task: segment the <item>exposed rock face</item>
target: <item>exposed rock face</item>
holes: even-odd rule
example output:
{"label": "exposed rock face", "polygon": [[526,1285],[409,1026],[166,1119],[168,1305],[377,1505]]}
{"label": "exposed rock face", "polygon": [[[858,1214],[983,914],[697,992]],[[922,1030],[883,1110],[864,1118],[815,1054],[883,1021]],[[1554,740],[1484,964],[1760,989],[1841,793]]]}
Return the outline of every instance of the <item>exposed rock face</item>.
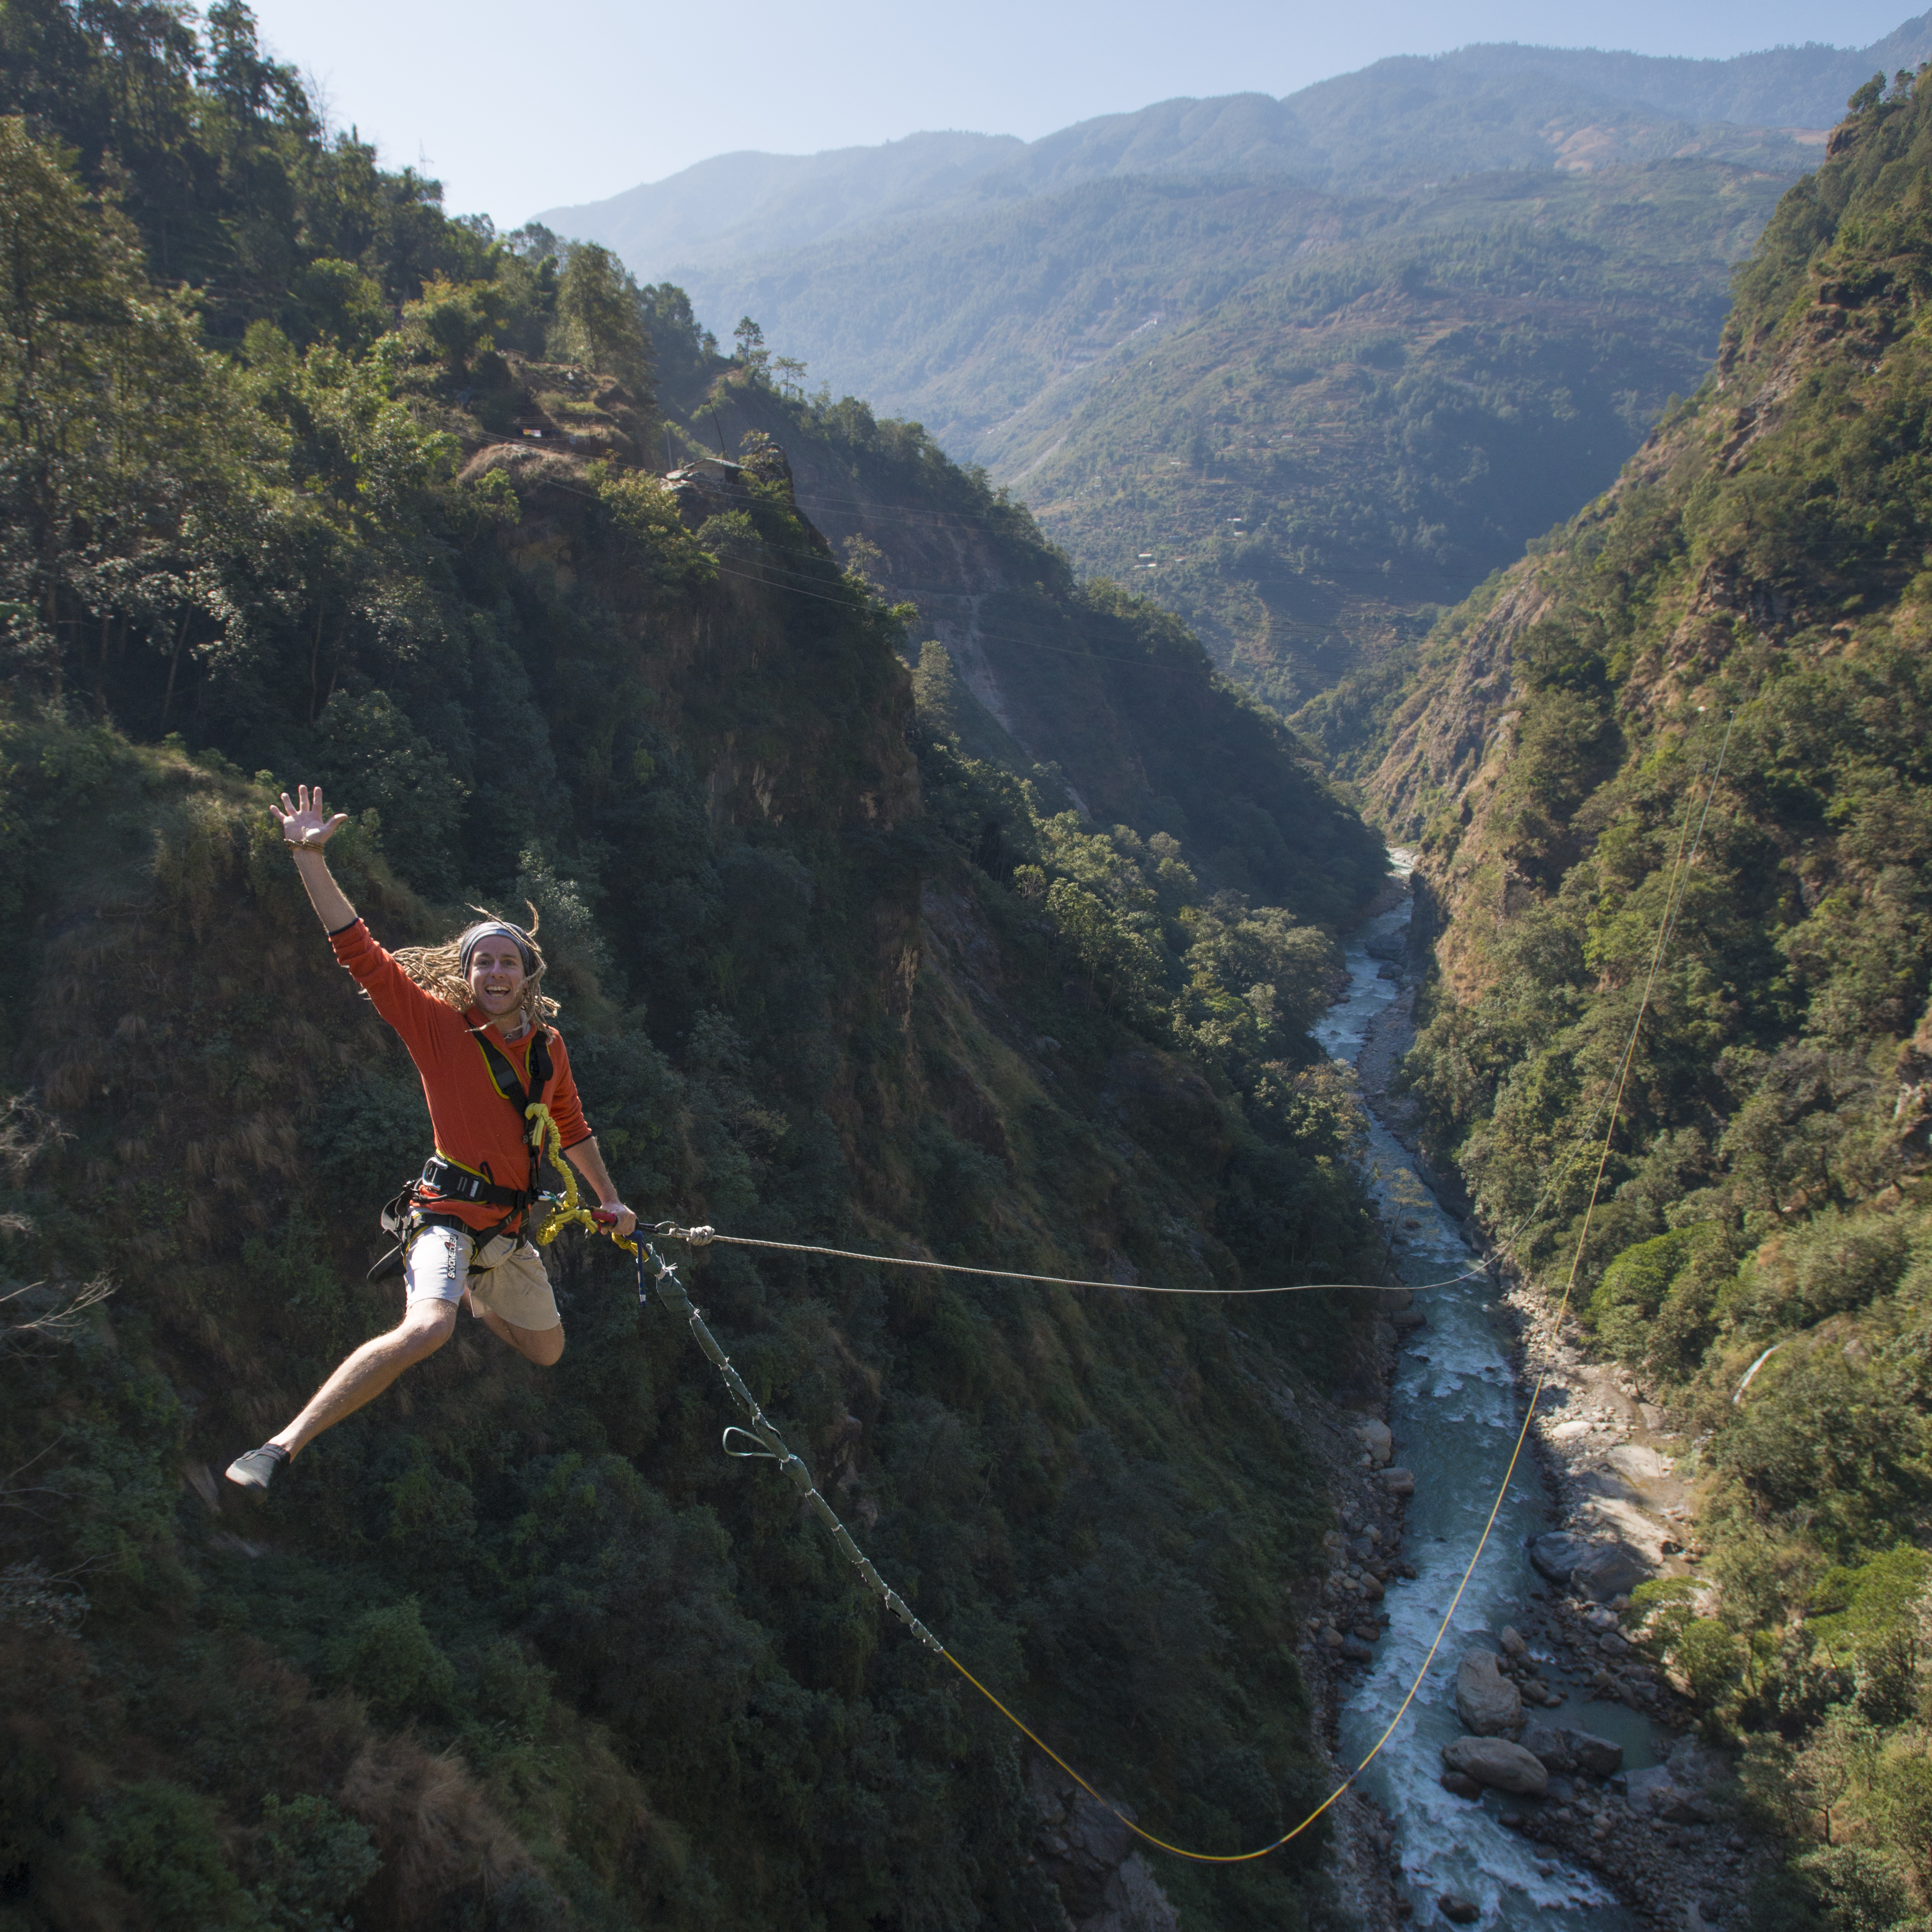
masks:
{"label": "exposed rock face", "polygon": [[1490,1651],[1475,1649],[1467,1653],[1459,1666],[1455,1678],[1454,1696],[1457,1713],[1466,1726],[1478,1736],[1492,1737],[1518,1731],[1524,1721],[1521,1695],[1515,1684],[1502,1673],[1497,1657]]}
{"label": "exposed rock face", "polygon": [[1929,1006],[1911,1039],[1900,1047],[1897,1061],[1899,1090],[1894,1108],[1893,1130],[1908,1172],[1916,1174],[1932,1168],[1932,1006]]}
{"label": "exposed rock face", "polygon": [[[1179,1932],[1179,1920],[1150,1869],[1135,1849],[1135,1839],[1120,1816],[1084,1791],[1043,1758],[1035,1758],[1029,1768],[1029,1784],[1042,1820],[1034,1843],[1040,1864],[1053,1882],[1073,1932]],[[1133,1808],[1122,1804],[1120,1813],[1134,1818]]]}
{"label": "exposed rock face", "polygon": [[1522,1745],[1498,1738],[1471,1737],[1456,1739],[1443,1748],[1442,1756],[1450,1771],[1514,1795],[1540,1797],[1548,1790],[1550,1774],[1543,1763]]}
{"label": "exposed rock face", "polygon": [[1667,1477],[1672,1472],[1670,1462],[1654,1448],[1632,1442],[1617,1444],[1606,1451],[1604,1460],[1612,1467],[1634,1482],[1653,1482]]}

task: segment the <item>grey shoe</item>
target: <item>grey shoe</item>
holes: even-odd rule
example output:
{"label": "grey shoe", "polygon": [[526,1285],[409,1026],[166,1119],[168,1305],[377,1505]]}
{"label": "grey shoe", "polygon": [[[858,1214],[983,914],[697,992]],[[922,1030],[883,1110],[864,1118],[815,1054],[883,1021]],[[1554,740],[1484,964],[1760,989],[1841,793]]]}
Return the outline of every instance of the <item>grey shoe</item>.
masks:
{"label": "grey shoe", "polygon": [[266,1493],[277,1473],[291,1460],[288,1451],[272,1443],[239,1456],[226,1470],[226,1479],[245,1490]]}

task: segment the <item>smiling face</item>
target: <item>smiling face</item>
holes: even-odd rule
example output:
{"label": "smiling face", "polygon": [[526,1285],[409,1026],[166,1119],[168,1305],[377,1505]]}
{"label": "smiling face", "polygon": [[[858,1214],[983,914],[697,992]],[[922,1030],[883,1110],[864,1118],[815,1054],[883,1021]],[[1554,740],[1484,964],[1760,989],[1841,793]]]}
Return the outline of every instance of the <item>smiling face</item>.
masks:
{"label": "smiling face", "polygon": [[471,994],[476,1005],[493,1021],[501,1020],[518,1012],[520,994],[526,976],[520,954],[515,942],[506,936],[490,935],[478,943],[471,957],[467,977]]}

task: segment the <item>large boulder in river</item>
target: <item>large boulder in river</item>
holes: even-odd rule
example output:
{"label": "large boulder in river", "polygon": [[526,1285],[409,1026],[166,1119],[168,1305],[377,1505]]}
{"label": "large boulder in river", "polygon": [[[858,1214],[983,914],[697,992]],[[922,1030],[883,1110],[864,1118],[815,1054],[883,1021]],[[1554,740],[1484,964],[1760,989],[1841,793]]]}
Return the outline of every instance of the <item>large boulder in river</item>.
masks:
{"label": "large boulder in river", "polygon": [[1540,1797],[1548,1790],[1549,1773],[1537,1757],[1520,1745],[1500,1738],[1468,1737],[1456,1739],[1442,1750],[1444,1763],[1450,1770],[1501,1790],[1520,1796]]}
{"label": "large boulder in river", "polygon": [[1611,1777],[1622,1768],[1623,1748],[1613,1742],[1586,1731],[1535,1724],[1523,1730],[1519,1742],[1553,1774],[1561,1775],[1580,1772],[1599,1779]]}
{"label": "large boulder in river", "polygon": [[1577,1769],[1591,1776],[1600,1778],[1609,1778],[1620,1772],[1623,1767],[1624,1747],[1612,1740],[1579,1729],[1569,1729],[1563,1735],[1575,1757]]}
{"label": "large boulder in river", "polygon": [[1467,1728],[1480,1736],[1495,1736],[1518,1731],[1524,1721],[1521,1696],[1515,1684],[1502,1673],[1496,1654],[1484,1649],[1473,1649],[1466,1654],[1457,1670],[1454,1682],[1454,1698],[1458,1714]]}
{"label": "large boulder in river", "polygon": [[1533,1567],[1548,1581],[1559,1585],[1568,1584],[1576,1565],[1590,1554],[1592,1546],[1584,1539],[1568,1532],[1551,1532],[1530,1539],[1527,1549]]}
{"label": "large boulder in river", "polygon": [[1641,1556],[1620,1544],[1594,1545],[1572,1568],[1569,1582],[1573,1590],[1601,1602],[1630,1592],[1651,1574],[1651,1567]]}

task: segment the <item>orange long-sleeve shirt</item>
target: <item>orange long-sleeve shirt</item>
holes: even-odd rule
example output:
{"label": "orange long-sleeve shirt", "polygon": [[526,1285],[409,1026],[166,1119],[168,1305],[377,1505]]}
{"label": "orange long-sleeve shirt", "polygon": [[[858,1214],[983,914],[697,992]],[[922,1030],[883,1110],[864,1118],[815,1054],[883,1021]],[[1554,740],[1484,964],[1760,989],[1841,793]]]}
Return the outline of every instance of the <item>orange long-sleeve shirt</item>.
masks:
{"label": "orange long-sleeve shirt", "polygon": [[[437,1150],[444,1158],[502,1186],[522,1190],[529,1183],[527,1127],[496,1087],[477,1037],[485,1039],[510,1062],[527,1090],[530,1083],[530,1053],[533,1033],[509,1043],[494,1022],[476,1027],[479,1011],[463,1014],[416,984],[359,921],[329,937],[337,958],[367,992],[376,1010],[401,1036],[422,1078]],[[553,1076],[542,1093],[531,1096],[547,1102],[566,1149],[590,1138],[563,1040],[554,1026],[548,1030]],[[418,1198],[476,1228],[498,1224],[504,1219],[502,1208],[442,1198],[425,1185],[418,1184]]]}

